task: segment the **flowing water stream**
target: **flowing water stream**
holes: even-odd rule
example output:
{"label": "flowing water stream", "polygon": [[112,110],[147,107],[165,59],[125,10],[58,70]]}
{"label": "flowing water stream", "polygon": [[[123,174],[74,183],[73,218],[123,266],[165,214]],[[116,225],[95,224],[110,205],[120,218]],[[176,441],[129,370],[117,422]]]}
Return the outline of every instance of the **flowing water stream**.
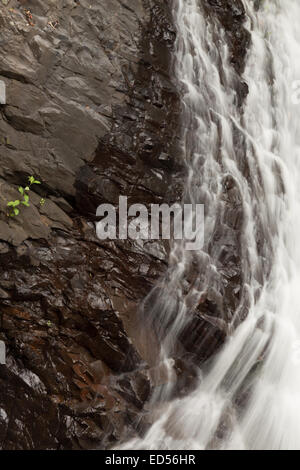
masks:
{"label": "flowing water stream", "polygon": [[[168,365],[172,356],[176,338],[188,320],[189,311],[198,304],[202,294],[213,286],[215,290],[222,286],[222,251],[211,247],[217,224],[226,225],[227,203],[224,193],[224,181],[231,181],[237,204],[242,206],[242,223],[236,247],[241,261],[240,293],[234,311],[226,312],[217,320],[228,326],[226,343],[205,369],[199,371],[198,386],[184,397],[166,400],[171,388],[165,387],[163,392],[165,400],[144,439],[131,441],[124,446],[128,449],[300,449],[300,266],[300,107],[293,98],[293,83],[300,78],[300,0],[270,0],[262,2],[259,11],[255,10],[253,0],[244,0],[247,17],[246,27],[252,38],[243,78],[250,89],[242,108],[238,104],[235,73],[229,62],[229,52],[223,32],[219,25],[207,20],[198,0],[174,0],[174,16],[178,31],[175,62],[176,76],[183,103],[182,120],[183,153],[188,170],[185,201],[205,204],[205,242],[202,252],[185,252],[184,244],[176,243],[170,257],[169,271],[156,299],[151,305],[151,313],[161,331],[161,361]],[[186,291],[185,283],[192,264],[198,273]]]}

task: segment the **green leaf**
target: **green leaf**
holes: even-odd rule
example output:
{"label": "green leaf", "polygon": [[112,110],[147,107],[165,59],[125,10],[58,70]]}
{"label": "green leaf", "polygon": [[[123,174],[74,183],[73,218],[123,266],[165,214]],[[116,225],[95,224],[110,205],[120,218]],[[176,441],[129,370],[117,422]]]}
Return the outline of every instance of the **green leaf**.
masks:
{"label": "green leaf", "polygon": [[28,187],[27,185],[25,188],[25,191],[29,191],[30,189],[29,185]]}
{"label": "green leaf", "polygon": [[31,185],[32,184],[33,184],[35,180],[33,176],[29,176],[31,177],[28,177],[28,179]]}
{"label": "green leaf", "polygon": [[16,201],[11,201],[6,205],[9,206],[15,207],[18,206],[20,204],[20,200],[14,200]]}
{"label": "green leaf", "polygon": [[41,182],[37,180],[34,180],[34,184],[41,184]]}
{"label": "green leaf", "polygon": [[29,196],[26,194],[24,194],[24,201],[28,202],[29,200]]}
{"label": "green leaf", "polygon": [[23,187],[19,187],[18,189],[21,194],[23,195],[24,193],[24,188]]}
{"label": "green leaf", "polygon": [[31,206],[30,205],[27,201],[22,201],[22,204],[26,206],[27,207]]}
{"label": "green leaf", "polygon": [[19,211],[20,213],[19,209],[15,208],[14,207],[14,212],[16,216],[19,215]]}

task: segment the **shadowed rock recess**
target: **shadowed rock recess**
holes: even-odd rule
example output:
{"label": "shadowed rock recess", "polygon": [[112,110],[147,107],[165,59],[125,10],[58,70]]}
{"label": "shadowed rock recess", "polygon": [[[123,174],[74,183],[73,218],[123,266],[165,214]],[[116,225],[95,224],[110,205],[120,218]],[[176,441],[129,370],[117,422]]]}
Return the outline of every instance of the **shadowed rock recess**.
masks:
{"label": "shadowed rock recess", "polygon": [[[118,204],[119,195],[127,195],[130,203],[180,202],[185,171],[181,164],[180,143],[180,99],[173,79],[172,60],[176,30],[172,23],[171,0],[10,0],[6,6],[0,5],[0,79],[6,83],[7,101],[0,108],[0,338],[6,343],[8,363],[0,366],[0,449],[106,449],[131,436],[143,433],[148,422],[139,416],[151,393],[151,360],[140,339],[137,307],[166,270],[169,248],[166,242],[100,241],[95,236],[95,211],[100,202]],[[243,27],[244,11],[240,1],[218,0],[203,0],[208,17],[215,14],[227,33],[233,66],[238,73],[242,73],[249,37]],[[31,174],[43,183],[32,188],[29,207],[24,207],[17,218],[7,218],[7,202],[18,198],[18,186],[23,185]],[[241,80],[236,82],[241,102],[247,91]],[[205,309],[214,307],[208,298]],[[40,198],[46,198],[45,204],[40,206]],[[238,248],[235,263],[239,267]],[[241,282],[237,272],[236,283]]]}

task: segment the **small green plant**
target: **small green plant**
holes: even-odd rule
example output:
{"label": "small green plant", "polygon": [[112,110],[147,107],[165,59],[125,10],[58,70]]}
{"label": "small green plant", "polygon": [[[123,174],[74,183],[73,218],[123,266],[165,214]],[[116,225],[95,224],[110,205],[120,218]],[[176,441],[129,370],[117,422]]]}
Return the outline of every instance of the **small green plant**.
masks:
{"label": "small green plant", "polygon": [[[28,207],[30,206],[29,201],[29,193],[32,185],[35,184],[41,184],[41,182],[37,180],[32,176],[31,175],[28,179],[29,184],[25,187],[20,186],[18,189],[19,193],[22,195],[23,199],[21,200],[17,200],[8,202],[7,205],[10,209],[10,211],[7,215],[10,217],[18,216],[20,212],[20,209],[21,205]],[[41,199],[41,201],[46,201],[43,199]]]}

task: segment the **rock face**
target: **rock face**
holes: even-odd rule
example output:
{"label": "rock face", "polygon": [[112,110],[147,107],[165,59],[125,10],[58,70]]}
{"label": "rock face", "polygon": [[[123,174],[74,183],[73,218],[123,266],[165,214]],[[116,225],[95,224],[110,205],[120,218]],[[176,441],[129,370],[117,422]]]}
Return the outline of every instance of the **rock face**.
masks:
{"label": "rock face", "polygon": [[[159,243],[150,243],[143,246],[133,242],[101,242],[96,238],[94,224],[96,207],[103,202],[117,203],[119,195],[129,195],[129,202],[147,203],[180,199],[179,168],[175,153],[179,109],[177,96],[169,76],[170,53],[175,36],[170,22],[168,8],[154,1],[130,0],[99,0],[92,2],[68,0],[27,1],[19,2],[12,0],[7,8],[1,8],[0,25],[1,51],[0,79],[6,83],[7,103],[1,107],[0,134],[0,195],[1,203],[0,234],[0,288],[1,338],[7,346],[7,366],[0,366],[0,447],[8,449],[57,448],[105,448],[137,429],[136,415],[149,395],[150,387],[141,345],[135,344],[137,306],[166,267],[167,247]],[[18,218],[7,217],[7,202],[18,198],[18,185],[24,186],[29,175],[35,175],[43,183],[31,192],[30,207],[23,207]],[[44,206],[39,204],[41,197],[46,199]]]}
{"label": "rock face", "polygon": [[245,61],[247,49],[250,43],[250,33],[242,26],[246,18],[243,3],[239,0],[233,2],[230,0],[204,0],[204,5],[208,15],[214,15],[219,21],[224,28],[231,54],[231,62],[239,75],[244,69]]}
{"label": "rock face", "polygon": [[[180,162],[179,128],[180,102],[172,77],[171,60],[175,36],[171,13],[171,1],[149,0],[11,0],[0,12],[0,78],[6,85],[6,104],[0,104],[0,337],[7,347],[7,365],[0,365],[0,449],[55,449],[108,448],[124,437],[143,432],[146,425],[138,416],[151,392],[150,367],[156,348],[154,337],[151,351],[146,350],[139,337],[138,306],[165,270],[168,257],[168,245],[162,242],[100,241],[95,234],[95,212],[100,203],[118,204],[119,195],[127,195],[130,203],[180,202],[184,171]],[[232,49],[232,61],[238,72],[242,71],[248,38],[242,26],[244,15],[240,2],[205,0],[208,13],[217,15],[227,32]],[[19,198],[18,185],[25,186],[29,175],[35,175],[43,184],[32,187],[29,207],[22,207],[19,216],[7,217],[7,202]]]}

